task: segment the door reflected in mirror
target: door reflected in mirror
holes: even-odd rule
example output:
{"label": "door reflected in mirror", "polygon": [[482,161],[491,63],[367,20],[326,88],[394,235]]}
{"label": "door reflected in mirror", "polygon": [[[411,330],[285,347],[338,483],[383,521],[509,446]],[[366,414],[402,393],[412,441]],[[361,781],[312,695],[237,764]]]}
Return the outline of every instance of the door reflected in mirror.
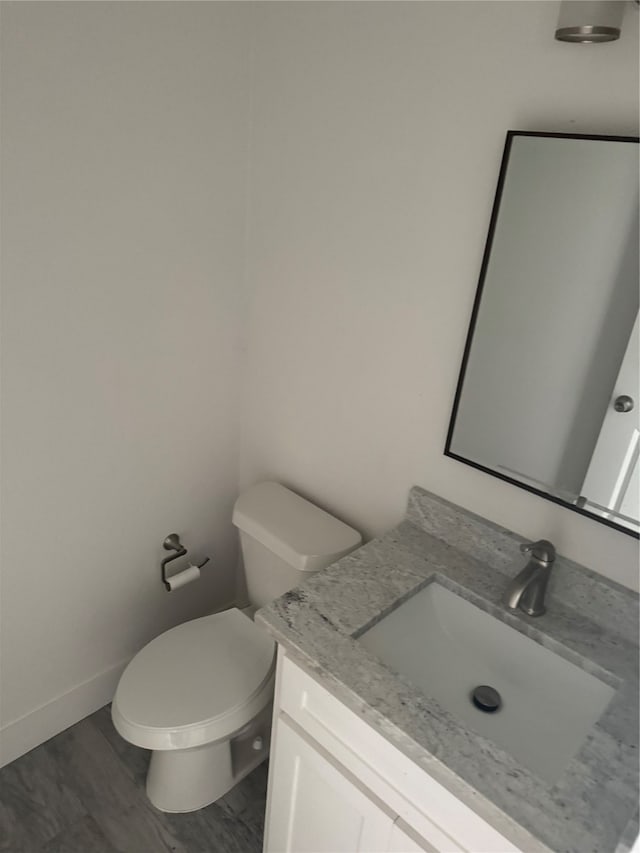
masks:
{"label": "door reflected in mirror", "polygon": [[445,450],[445,454],[633,535],[640,531],[639,480],[640,426],[638,415],[639,187],[638,138],[533,133],[510,131],[507,135],[494,206]]}

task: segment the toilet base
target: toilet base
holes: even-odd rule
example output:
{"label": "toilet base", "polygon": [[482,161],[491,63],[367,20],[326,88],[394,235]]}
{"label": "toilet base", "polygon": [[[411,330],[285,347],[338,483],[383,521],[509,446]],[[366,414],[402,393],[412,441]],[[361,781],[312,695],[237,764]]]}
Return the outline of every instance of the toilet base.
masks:
{"label": "toilet base", "polygon": [[152,804],[161,811],[170,812],[189,812],[202,808],[220,798],[232,788],[236,782],[231,769],[231,757],[229,740],[200,747],[182,750],[152,751],[146,784],[147,795]]}
{"label": "toilet base", "polygon": [[152,751],[146,782],[147,795],[151,803],[161,811],[175,813],[191,812],[205,807],[222,797],[267,758],[269,751],[272,705],[271,701],[246,727],[229,738],[195,748]]}

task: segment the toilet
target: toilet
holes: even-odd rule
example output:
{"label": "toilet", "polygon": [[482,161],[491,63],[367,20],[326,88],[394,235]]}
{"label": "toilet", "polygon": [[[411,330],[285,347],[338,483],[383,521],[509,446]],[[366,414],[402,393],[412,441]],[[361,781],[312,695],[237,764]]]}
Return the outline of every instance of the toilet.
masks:
{"label": "toilet", "polygon": [[[126,741],[152,751],[146,785],[149,800],[160,810],[172,813],[198,810],[220,798],[268,756],[275,671],[275,644],[245,611],[235,608],[183,623],[154,639],[132,659],[120,679],[112,705],[112,717],[115,728]],[[239,531],[251,613],[302,582],[309,573],[322,569],[362,544],[358,532],[276,482],[264,482],[247,489],[236,501],[232,521]]]}

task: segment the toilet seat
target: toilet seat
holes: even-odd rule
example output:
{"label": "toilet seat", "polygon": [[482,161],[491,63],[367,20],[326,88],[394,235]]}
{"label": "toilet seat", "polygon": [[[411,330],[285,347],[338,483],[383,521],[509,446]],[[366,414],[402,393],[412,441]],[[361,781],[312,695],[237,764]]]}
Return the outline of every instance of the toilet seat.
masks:
{"label": "toilet seat", "polygon": [[236,607],[224,612],[190,621],[171,629],[153,640],[132,659],[121,677],[112,706],[112,716],[115,727],[125,739],[134,744],[152,750],[187,749],[227,738],[247,724],[272,699],[275,667],[275,643]]}

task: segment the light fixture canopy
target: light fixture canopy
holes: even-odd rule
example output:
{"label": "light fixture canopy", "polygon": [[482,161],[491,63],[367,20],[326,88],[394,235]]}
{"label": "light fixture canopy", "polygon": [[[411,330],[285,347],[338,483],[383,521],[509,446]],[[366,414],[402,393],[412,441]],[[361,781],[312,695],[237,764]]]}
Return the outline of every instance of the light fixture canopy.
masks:
{"label": "light fixture canopy", "polygon": [[599,43],[617,40],[620,36],[621,24],[626,0],[562,0],[555,38],[561,41],[585,44]]}

